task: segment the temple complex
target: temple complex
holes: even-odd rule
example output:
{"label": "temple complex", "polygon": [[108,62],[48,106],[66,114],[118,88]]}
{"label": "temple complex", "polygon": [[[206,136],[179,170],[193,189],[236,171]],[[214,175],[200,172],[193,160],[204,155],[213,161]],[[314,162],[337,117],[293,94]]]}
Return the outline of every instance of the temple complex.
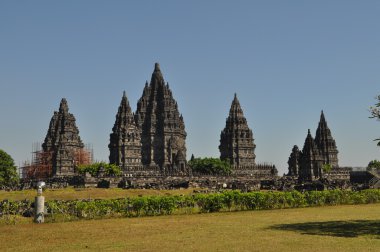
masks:
{"label": "temple complex", "polygon": [[309,129],[302,152],[300,151],[296,145],[293,148],[288,161],[288,176],[293,176],[297,177],[301,180],[315,180],[323,177],[324,173],[323,168],[324,165],[329,165],[330,169],[329,173],[336,174],[336,177],[347,177],[347,171],[343,169],[339,169],[338,160],[338,152],[335,140],[333,138],[330,130],[327,124],[323,111],[322,110],[317,130],[315,140],[311,135]]}
{"label": "temple complex", "polygon": [[80,164],[89,162],[89,157],[84,149],[84,145],[79,135],[79,131],[76,125],[75,117],[70,113],[66,99],[64,98],[60,102],[59,112],[55,111],[53,116],[51,119],[48,131],[43,144],[42,145],[42,149],[45,154],[51,154],[52,176],[74,175],[76,166]]}
{"label": "temple complex", "polygon": [[260,186],[269,189],[276,185],[285,188],[285,182],[304,184],[312,184],[314,180],[325,181],[350,181],[350,169],[338,167],[338,150],[322,110],[314,140],[309,129],[303,146],[302,151],[295,144],[288,160],[288,177],[278,183],[278,171],[274,165],[257,163],[255,152],[256,147],[253,135],[236,94],[234,96],[224,128],[221,132],[219,148],[221,160],[227,161],[231,164],[232,172],[222,176],[218,173],[212,174],[204,174],[192,171],[186,160],[186,134],[183,116],[179,112],[178,105],[169,87],[164,78],[158,63],[156,63],[150,81],[146,82],[141,97],[138,101],[135,113],[133,113],[125,91],[121,99],[109,139],[109,162],[120,167],[122,171],[122,176],[114,176],[100,172],[96,175],[77,173],[77,167],[82,164],[90,164],[92,160],[92,153],[85,149],[81,139],[74,115],[70,113],[66,99],[61,100],[59,110],[54,112],[42,148],[34,148],[32,162],[26,163],[22,169],[22,178],[36,180],[50,178],[58,183],[91,186],[102,186],[106,184],[126,188],[171,188],[192,186],[196,187],[229,188],[233,189],[240,188],[256,190]]}
{"label": "temple complex", "polygon": [[110,135],[110,142],[109,146],[110,154],[109,159],[110,163],[121,167],[124,171],[129,170],[134,170],[142,165],[141,160],[141,142],[140,131],[135,122],[134,114],[133,114],[128,100],[125,92],[124,92],[116,117],[116,119]]}

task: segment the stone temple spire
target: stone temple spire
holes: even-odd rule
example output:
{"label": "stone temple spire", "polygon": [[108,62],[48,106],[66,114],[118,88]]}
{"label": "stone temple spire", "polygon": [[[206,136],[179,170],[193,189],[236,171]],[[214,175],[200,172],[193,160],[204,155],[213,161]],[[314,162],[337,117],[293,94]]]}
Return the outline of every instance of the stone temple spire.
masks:
{"label": "stone temple spire", "polygon": [[235,169],[247,169],[255,167],[255,157],[254,151],[256,146],[254,142],[252,130],[248,126],[248,124],[243,112],[236,94],[235,93],[231,106],[228,117],[226,120],[226,125],[221,133],[219,149],[220,151],[220,158],[223,160],[229,160]]}
{"label": "stone temple spire", "polygon": [[299,165],[300,153],[301,153],[297,145],[294,145],[293,149],[292,150],[291,154],[288,160],[288,176],[298,176],[299,174]]}
{"label": "stone temple spire", "polygon": [[60,104],[59,111],[54,113],[53,117],[51,119],[48,131],[43,144],[42,145],[43,151],[47,153],[51,153],[52,159],[53,175],[59,176],[64,175],[74,175],[75,156],[78,151],[83,149],[84,145],[81,140],[79,135],[79,131],[77,127],[75,118],[72,114],[68,112],[69,110],[67,102],[65,98],[63,98]]}
{"label": "stone temple spire", "polygon": [[109,159],[110,163],[120,166],[124,171],[133,169],[134,167],[141,166],[141,142],[140,132],[135,122],[134,115],[130,107],[125,91],[124,90],[122,99],[117,113],[115,122],[112,131],[110,135],[110,142],[109,146],[110,154]]}
{"label": "stone temple spire", "polygon": [[333,167],[337,168],[338,166],[338,152],[335,140],[333,138],[330,130],[325,119],[325,117],[323,112],[322,110],[320,120],[316,133],[315,141],[317,146],[321,152],[324,162],[324,164],[329,164]]}
{"label": "stone temple spire", "polygon": [[157,166],[166,171],[177,172],[184,172],[186,165],[186,147],[185,143],[186,137],[185,127],[183,118],[179,112],[177,103],[174,99],[168,84],[166,85],[158,63],[156,63],[151,78],[150,84],[145,86],[142,96],[138,102],[135,117],[138,126],[141,132],[142,152],[142,161],[143,165],[153,166]]}
{"label": "stone temple spire", "polygon": [[323,159],[320,154],[320,152],[312,137],[309,128],[308,132],[300,158],[300,162],[299,177],[302,180],[313,180],[321,177],[322,175],[322,171]]}

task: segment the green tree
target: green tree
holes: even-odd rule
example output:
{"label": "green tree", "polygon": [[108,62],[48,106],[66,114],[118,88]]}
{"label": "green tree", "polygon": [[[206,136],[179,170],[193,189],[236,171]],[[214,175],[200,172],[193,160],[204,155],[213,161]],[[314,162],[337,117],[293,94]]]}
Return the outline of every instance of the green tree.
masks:
{"label": "green tree", "polygon": [[104,170],[105,175],[114,176],[118,176],[122,174],[121,168],[120,167],[113,164],[108,164],[104,162],[99,162],[88,165],[79,165],[77,168],[77,172],[81,174],[85,174],[87,172],[91,174],[93,176],[97,176],[101,168],[105,169]]}
{"label": "green tree", "polygon": [[0,188],[2,187],[6,187],[11,188],[17,186],[17,185],[19,181],[19,176],[17,172],[17,170],[12,157],[4,151],[0,149]]}
{"label": "green tree", "polygon": [[194,158],[188,162],[189,165],[192,169],[195,172],[204,173],[202,174],[219,175],[226,175],[230,174],[232,170],[230,164],[228,160],[225,161],[218,158]]}
{"label": "green tree", "polygon": [[333,167],[329,164],[324,164],[322,167],[322,169],[324,173],[328,173],[331,172],[332,168]]}
{"label": "green tree", "polygon": [[370,161],[367,167],[367,170],[380,170],[380,161],[379,161],[375,159],[375,160]]}
{"label": "green tree", "polygon": [[[370,111],[371,115],[370,118],[377,118],[375,119],[380,120],[380,95],[379,95],[375,98],[376,100],[377,101],[375,105],[370,107]],[[378,141],[377,145],[380,146],[380,138],[376,139],[373,141]]]}

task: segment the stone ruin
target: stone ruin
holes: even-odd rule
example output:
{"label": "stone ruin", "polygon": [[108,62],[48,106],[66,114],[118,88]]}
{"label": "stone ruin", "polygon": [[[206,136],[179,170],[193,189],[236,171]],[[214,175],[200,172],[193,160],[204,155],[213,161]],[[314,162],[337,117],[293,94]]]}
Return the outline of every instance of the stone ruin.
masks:
{"label": "stone ruin", "polygon": [[52,176],[60,176],[75,175],[75,167],[83,163],[88,163],[91,161],[89,160],[84,161],[82,155],[84,155],[84,145],[79,135],[79,131],[76,125],[76,120],[73,114],[69,113],[68,103],[64,97],[60,104],[59,111],[55,112],[50,122],[49,128],[43,144],[41,145],[44,152],[52,154]]}
{"label": "stone ruin", "polygon": [[[300,151],[297,145],[294,146],[290,155],[288,162],[288,176],[296,177],[299,181],[303,182],[321,180],[350,180],[350,169],[344,168],[340,168],[338,164],[338,151],[335,140],[332,136],[331,131],[327,125],[323,111],[322,111],[315,139],[312,137],[309,128],[302,151]],[[331,170],[324,171],[324,166],[327,165]]]}
{"label": "stone ruin", "polygon": [[32,163],[26,164],[21,168],[23,178],[27,180],[40,179],[46,179],[51,177],[72,176],[76,175],[76,166],[83,164],[90,164],[92,161],[92,152],[86,149],[79,135],[79,131],[76,125],[76,120],[73,114],[69,113],[69,109],[66,98],[63,98],[60,103],[59,111],[55,111],[50,121],[49,127],[44,141],[42,145],[42,151],[38,145],[33,151]]}
{"label": "stone ruin", "polygon": [[158,63],[156,63],[149,85],[146,81],[142,96],[138,101],[136,113],[133,114],[125,93],[124,94],[116,116],[116,120],[110,136],[110,142],[109,146],[110,154],[109,160],[111,164],[119,165],[125,174],[137,174],[174,175],[188,175],[189,171],[187,166],[186,155],[186,132],[183,117],[179,112],[177,103],[174,99],[168,83],[165,82]]}
{"label": "stone ruin", "polygon": [[277,169],[272,165],[261,164],[257,165],[255,161],[256,156],[255,151],[256,145],[255,145],[252,131],[249,127],[238,99],[236,93],[235,93],[226,122],[225,128],[221,132],[219,149],[220,151],[220,159],[229,161],[233,169],[232,172],[233,175],[250,177],[264,179],[269,179],[277,176]]}
{"label": "stone ruin", "polygon": [[[100,186],[131,188],[150,188],[163,189],[192,186],[203,186],[213,188],[244,188],[249,191],[258,188],[288,190],[295,187],[299,184],[307,187],[307,183],[320,182],[329,187],[339,186],[344,187],[346,182],[350,180],[350,169],[338,167],[338,150],[322,111],[315,139],[312,136],[309,129],[302,151],[295,145],[288,160],[289,170],[287,176],[281,178],[277,176],[278,171],[274,165],[256,164],[255,145],[252,131],[249,127],[236,93],[232,102],[225,126],[220,135],[220,159],[230,161],[233,170],[231,176],[217,176],[198,174],[193,174],[186,161],[186,135],[184,120],[167,82],[164,79],[159,64],[156,63],[151,78],[150,83],[146,82],[141,98],[138,100],[136,112],[132,112],[126,93],[124,92],[117,112],[108,147],[110,152],[109,162],[118,166],[123,170],[123,177],[106,177],[101,174],[95,177],[88,175],[79,177],[75,170],[78,165],[91,163],[90,153],[85,149],[75,122],[75,118],[69,111],[66,99],[61,100],[59,111],[55,112],[50,122],[49,128],[39,156],[40,163],[44,163],[44,172],[36,173],[39,164],[25,174],[44,174],[53,188],[61,185]],[[36,176],[26,176],[25,185],[34,179],[43,178]],[[373,184],[380,184],[380,175],[374,179],[372,175],[371,180]],[[323,168],[326,164],[330,164],[331,170],[325,172]]]}

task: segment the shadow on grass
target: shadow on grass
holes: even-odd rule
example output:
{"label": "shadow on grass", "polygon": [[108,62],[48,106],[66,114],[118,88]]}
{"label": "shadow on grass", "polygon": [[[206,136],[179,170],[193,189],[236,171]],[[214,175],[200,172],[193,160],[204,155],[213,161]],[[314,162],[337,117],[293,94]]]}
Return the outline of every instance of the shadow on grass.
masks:
{"label": "shadow on grass", "polygon": [[296,223],[290,224],[283,224],[271,226],[270,229],[273,229],[298,232],[302,234],[313,235],[333,236],[338,237],[356,237],[369,235],[370,236],[375,236],[375,238],[380,239],[380,220],[352,220],[350,221],[339,221],[317,222]]}

